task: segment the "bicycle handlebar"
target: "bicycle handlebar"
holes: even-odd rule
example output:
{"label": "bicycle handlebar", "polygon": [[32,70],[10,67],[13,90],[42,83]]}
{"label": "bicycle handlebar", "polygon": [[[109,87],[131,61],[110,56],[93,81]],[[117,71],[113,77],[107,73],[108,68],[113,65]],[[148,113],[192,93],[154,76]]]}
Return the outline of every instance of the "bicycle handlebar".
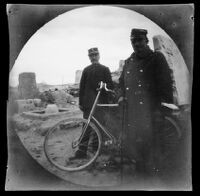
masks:
{"label": "bicycle handlebar", "polygon": [[114,91],[110,89],[107,88],[107,83],[103,83],[101,80],[100,84],[100,87],[96,89],[98,90],[96,91],[99,91],[103,89],[104,87],[105,91],[114,93]]}

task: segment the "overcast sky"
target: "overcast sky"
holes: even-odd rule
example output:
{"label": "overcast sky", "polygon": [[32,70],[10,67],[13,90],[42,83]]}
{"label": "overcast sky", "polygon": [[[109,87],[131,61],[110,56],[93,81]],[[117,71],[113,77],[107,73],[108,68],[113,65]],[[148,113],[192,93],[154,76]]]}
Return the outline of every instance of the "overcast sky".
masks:
{"label": "overcast sky", "polygon": [[147,18],[140,14],[127,9],[110,6],[91,6],[89,7],[79,8],[63,14],[54,19],[46,24],[31,37],[22,50],[17,59],[10,74],[10,85],[14,86],[18,85],[18,74],[24,72],[36,72],[36,83],[44,82],[55,85],[56,84],[60,84],[75,83],[75,70],[83,70],[90,62],[88,56],[88,49],[92,47],[98,47],[100,52],[100,63],[109,67],[111,71],[117,70],[121,59],[124,60],[130,56],[133,51],[130,42],[130,33],[132,28],[144,28],[148,30],[149,45],[153,50],[152,36],[160,34],[169,37],[160,27]]}

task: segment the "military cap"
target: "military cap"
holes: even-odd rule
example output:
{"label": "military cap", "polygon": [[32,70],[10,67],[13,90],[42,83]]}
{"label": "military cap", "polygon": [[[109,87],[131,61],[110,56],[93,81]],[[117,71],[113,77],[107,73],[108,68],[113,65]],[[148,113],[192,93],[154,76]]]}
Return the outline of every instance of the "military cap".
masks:
{"label": "military cap", "polygon": [[99,54],[98,48],[90,48],[88,51],[88,55],[95,54]]}
{"label": "military cap", "polygon": [[132,29],[131,32],[131,39],[136,38],[143,37],[141,36],[146,36],[148,32],[146,29]]}

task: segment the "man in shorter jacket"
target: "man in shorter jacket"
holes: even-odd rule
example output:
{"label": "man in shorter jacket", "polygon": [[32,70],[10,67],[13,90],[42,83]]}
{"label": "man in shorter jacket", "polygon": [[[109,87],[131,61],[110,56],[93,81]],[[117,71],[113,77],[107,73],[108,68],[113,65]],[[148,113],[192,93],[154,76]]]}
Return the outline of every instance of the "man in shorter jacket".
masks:
{"label": "man in shorter jacket", "polygon": [[[90,59],[91,63],[92,64],[88,66],[83,70],[80,83],[79,102],[79,106],[80,108],[83,112],[83,118],[87,119],[91,110],[97,94],[97,89],[99,86],[99,84],[102,80],[102,82],[107,83],[107,87],[110,89],[113,89],[113,84],[110,71],[109,68],[99,63],[100,56],[99,53],[98,48],[92,48],[88,50],[88,55]],[[85,158],[87,154],[88,142],[90,138],[90,132],[91,131],[87,130],[75,155],[76,156],[70,159],[77,158]],[[104,91],[103,90],[99,98],[99,102],[97,103],[108,103],[108,94]],[[101,115],[97,113],[93,114],[95,115],[97,119],[101,118]],[[93,146],[94,150],[96,150],[97,146],[97,144]],[[83,144],[85,145],[80,145]]]}

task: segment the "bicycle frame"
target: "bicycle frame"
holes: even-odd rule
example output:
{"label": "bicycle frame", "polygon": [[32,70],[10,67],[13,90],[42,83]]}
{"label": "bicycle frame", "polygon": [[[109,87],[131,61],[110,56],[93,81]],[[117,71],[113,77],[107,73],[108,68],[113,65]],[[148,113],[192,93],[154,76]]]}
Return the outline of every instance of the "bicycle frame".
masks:
{"label": "bicycle frame", "polygon": [[116,142],[116,138],[102,125],[95,117],[92,117],[92,118],[98,125],[101,129],[112,141],[114,144]]}
{"label": "bicycle frame", "polygon": [[[99,89],[96,97],[91,110],[89,116],[87,120],[87,124],[83,127],[83,130],[81,135],[74,146],[75,147],[79,145],[86,131],[88,126],[91,121],[91,118],[101,129],[112,141],[114,143],[116,142],[116,138],[110,133],[109,132],[93,115],[97,106],[97,105],[99,97],[100,97],[101,92],[104,86],[105,90],[106,88],[107,87],[102,85],[104,84],[101,81],[101,87]],[[110,105],[108,104],[106,104],[107,107],[108,106]],[[101,105],[101,104],[98,104],[100,107]],[[103,104],[102,105],[102,106],[106,106]],[[119,104],[114,104],[115,105],[115,106]],[[111,105],[114,105],[112,104],[110,104]]]}

